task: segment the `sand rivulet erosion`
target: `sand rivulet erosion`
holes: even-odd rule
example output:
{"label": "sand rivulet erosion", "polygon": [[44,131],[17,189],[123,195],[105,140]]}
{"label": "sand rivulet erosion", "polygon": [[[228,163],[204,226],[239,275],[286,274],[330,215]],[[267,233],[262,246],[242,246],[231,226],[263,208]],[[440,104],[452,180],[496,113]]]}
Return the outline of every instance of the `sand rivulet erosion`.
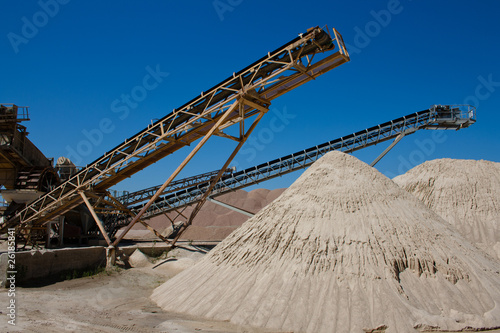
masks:
{"label": "sand rivulet erosion", "polygon": [[430,208],[450,223],[467,239],[494,257],[500,258],[500,163],[481,160],[438,159],[426,162],[410,170],[403,175],[394,178],[395,182],[421,200]]}
{"label": "sand rivulet erosion", "polygon": [[391,332],[410,332],[414,330],[455,330],[500,327],[500,264],[470,243],[450,225],[416,198],[374,169],[353,157],[339,152],[331,152],[312,165],[299,179],[278,198],[235,231],[197,264],[176,276],[155,290],[152,297],[163,309],[241,324],[298,332],[364,332],[377,328]]}

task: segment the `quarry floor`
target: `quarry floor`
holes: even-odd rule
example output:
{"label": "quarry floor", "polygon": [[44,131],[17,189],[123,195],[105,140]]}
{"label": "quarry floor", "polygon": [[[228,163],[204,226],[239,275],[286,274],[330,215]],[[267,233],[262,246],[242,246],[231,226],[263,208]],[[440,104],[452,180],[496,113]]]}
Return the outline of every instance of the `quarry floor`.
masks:
{"label": "quarry floor", "polygon": [[[149,299],[153,290],[187,266],[175,264],[183,259],[178,255],[175,259],[171,258],[139,268],[119,269],[99,273],[93,276],[52,283],[48,282],[27,287],[16,287],[16,326],[9,325],[6,306],[9,301],[8,288],[0,293],[0,332],[101,332],[105,333],[118,332],[161,332],[184,333],[213,332],[263,333],[272,331],[234,325],[230,323],[213,321],[165,312]],[[489,332],[500,332],[499,330]]]}
{"label": "quarry floor", "polygon": [[[258,333],[270,331],[237,326],[226,322],[217,322],[171,313],[164,312],[149,299],[152,290],[180,271],[178,266],[162,267],[162,262],[158,262],[147,267],[111,270],[92,276],[35,286],[23,287],[16,287],[16,326],[9,325],[6,306],[9,304],[8,289],[4,289],[0,295],[0,332],[104,332],[171,332],[182,333],[215,332],[241,332]],[[165,261],[172,263],[172,258]]]}

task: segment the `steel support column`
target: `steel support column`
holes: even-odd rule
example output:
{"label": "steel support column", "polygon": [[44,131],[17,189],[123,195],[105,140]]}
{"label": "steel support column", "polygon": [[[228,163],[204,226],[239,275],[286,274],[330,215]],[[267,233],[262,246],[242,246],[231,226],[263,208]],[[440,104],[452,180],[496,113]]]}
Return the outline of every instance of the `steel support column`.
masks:
{"label": "steel support column", "polygon": [[228,204],[214,199],[210,197],[207,197],[207,201],[209,201],[213,203],[221,206],[234,211],[240,213],[249,217],[253,217],[255,214],[240,208]]}
{"label": "steel support column", "polygon": [[405,135],[414,133],[417,130],[414,128],[408,128],[399,134],[391,144],[369,165],[372,167],[376,165],[395,145],[402,139]]}
{"label": "steel support column", "polygon": [[[134,219],[137,215],[125,206],[122,203],[112,196],[111,196],[109,192],[107,192],[107,195],[116,206],[120,209],[128,214]],[[163,237],[160,232],[159,232],[144,221],[143,220],[139,220],[140,223],[144,226],[157,237],[163,241],[167,243],[170,243],[167,238]]]}
{"label": "steel support column", "polygon": [[225,113],[221,115],[219,119],[213,127],[207,132],[203,138],[173,173],[158,190],[155,194],[146,204],[137,215],[126,228],[124,232],[118,237],[113,244],[115,247],[119,243],[128,232],[138,221],[146,211],[158,197],[162,194],[165,189],[175,178],[196,154],[201,148],[215,132],[219,130],[220,127],[228,117],[241,102],[237,99],[229,108]]}
{"label": "steel support column", "polygon": [[241,148],[255,128],[262,118],[268,109],[266,108],[260,112],[255,120],[246,133],[243,133],[240,128],[240,134],[241,138],[239,143],[230,156],[226,162],[220,170],[218,174],[210,183],[209,187],[198,202],[191,214],[189,220],[184,222],[173,241],[171,242],[173,247],[177,241],[185,230],[189,227],[199,211],[205,203],[207,198],[211,193],[213,189],[222,176],[224,172],[229,166],[229,165]]}
{"label": "steel support column", "polygon": [[79,193],[86,205],[94,219],[99,228],[100,231],[109,246],[113,245],[106,231],[105,230],[104,226],[99,218],[96,213],[83,191],[80,191]]}

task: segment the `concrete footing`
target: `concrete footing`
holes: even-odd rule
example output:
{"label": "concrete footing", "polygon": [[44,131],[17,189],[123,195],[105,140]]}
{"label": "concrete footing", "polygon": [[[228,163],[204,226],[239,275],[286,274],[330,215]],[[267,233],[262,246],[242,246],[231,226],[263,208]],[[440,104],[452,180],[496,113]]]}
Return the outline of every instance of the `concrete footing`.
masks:
{"label": "concrete footing", "polygon": [[110,246],[106,248],[106,268],[108,269],[113,267],[116,263],[116,250],[117,250],[114,246]]}
{"label": "concrete footing", "polygon": [[[106,250],[102,247],[89,247],[85,248],[50,249],[39,251],[29,251],[15,252],[15,259],[16,272],[15,277],[16,283],[60,276],[63,272],[77,271],[102,267],[106,264]],[[8,268],[8,253],[4,253],[0,255],[0,285],[5,285]]]}
{"label": "concrete footing", "polygon": [[[119,248],[98,246],[77,248],[49,249],[38,251],[29,251],[15,252],[16,276],[16,283],[20,283],[35,280],[61,276],[62,273],[81,270],[94,269],[98,267],[103,267],[110,268],[115,265],[126,262],[128,257],[137,249],[139,249],[148,256],[155,257],[171,249],[168,244],[151,244],[124,246]],[[0,286],[5,286],[7,277],[9,258],[7,253],[0,254]]]}

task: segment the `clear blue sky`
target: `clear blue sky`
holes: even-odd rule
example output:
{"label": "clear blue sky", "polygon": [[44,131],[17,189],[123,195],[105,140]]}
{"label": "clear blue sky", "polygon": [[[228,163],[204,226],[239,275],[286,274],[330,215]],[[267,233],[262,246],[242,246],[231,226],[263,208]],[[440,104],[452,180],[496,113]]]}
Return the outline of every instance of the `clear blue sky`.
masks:
{"label": "clear blue sky", "polygon": [[[27,0],[23,1],[1,1],[2,19],[0,23],[0,102],[30,106],[32,120],[27,124],[31,140],[49,157],[66,156],[80,147],[80,166],[88,163],[143,128],[153,119],[159,118],[240,69],[295,37],[309,27],[327,25],[340,31],[349,47],[352,61],[273,101],[272,112],[266,116],[254,133],[260,141],[244,148],[244,153],[236,158],[239,167],[247,167],[290,153],[438,104],[474,103],[478,110],[478,122],[470,128],[446,133],[445,138],[434,139],[431,131],[421,131],[404,139],[376,167],[387,176],[394,176],[425,160],[447,157],[499,161],[500,51],[500,1],[430,1],[426,0],[376,1],[259,1],[242,0],[198,1],[129,1]],[[134,190],[162,183],[188,151],[168,157],[115,187],[119,190]],[[234,146],[231,141],[214,138],[180,176],[188,176],[219,168]],[[127,115],[114,112],[113,103],[142,83],[149,67],[164,73],[159,82]],[[270,137],[267,129],[276,112],[289,114],[286,124]],[[386,147],[388,143],[354,153],[357,157],[369,163]],[[268,188],[287,187],[300,173],[294,174],[259,185]],[[106,129],[87,150],[82,150],[81,141],[89,141],[84,133],[94,133],[105,121]]]}

